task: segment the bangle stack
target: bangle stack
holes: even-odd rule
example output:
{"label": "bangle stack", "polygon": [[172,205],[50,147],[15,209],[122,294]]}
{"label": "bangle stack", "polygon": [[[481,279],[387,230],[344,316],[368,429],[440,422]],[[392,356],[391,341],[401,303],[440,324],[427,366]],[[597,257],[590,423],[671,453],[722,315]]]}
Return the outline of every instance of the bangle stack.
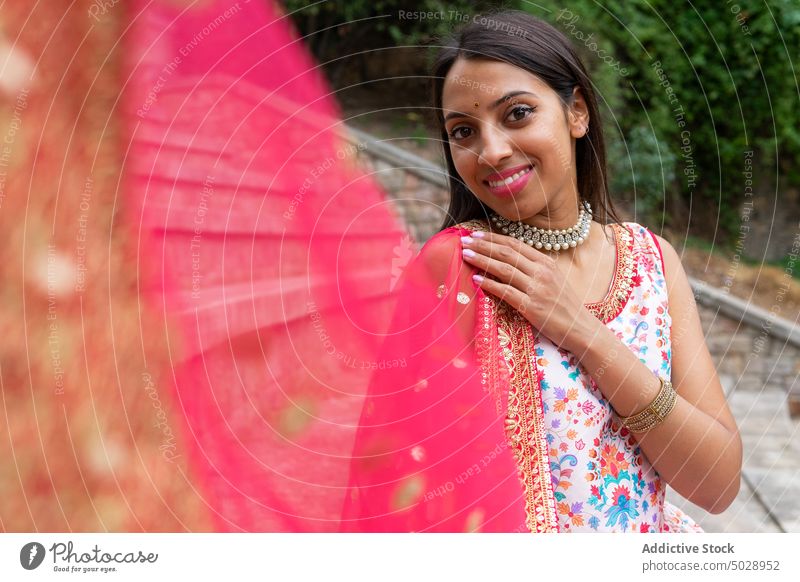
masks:
{"label": "bangle stack", "polygon": [[661,383],[661,388],[658,394],[655,398],[645,409],[638,413],[627,417],[620,417],[621,422],[623,427],[627,427],[632,432],[644,432],[649,430],[660,424],[674,408],[677,400],[677,394],[672,385],[669,381],[659,378]]}

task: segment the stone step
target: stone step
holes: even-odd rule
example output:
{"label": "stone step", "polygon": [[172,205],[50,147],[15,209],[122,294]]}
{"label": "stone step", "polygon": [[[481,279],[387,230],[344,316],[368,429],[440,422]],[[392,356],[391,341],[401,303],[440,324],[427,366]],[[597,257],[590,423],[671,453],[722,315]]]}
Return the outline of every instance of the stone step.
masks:
{"label": "stone step", "polygon": [[779,533],[783,531],[781,527],[754,495],[753,490],[744,482],[736,498],[729,508],[721,514],[712,514],[702,509],[684,498],[672,489],[668,489],[666,498],[698,523],[705,532],[710,533]]}
{"label": "stone step", "polygon": [[766,388],[759,392],[736,390],[734,378],[722,376],[721,381],[732,412],[737,420],[743,444],[743,478],[739,493],[730,507],[720,515],[710,514],[683,498],[672,490],[668,491],[667,498],[697,521],[705,531],[722,533],[741,532],[800,532],[800,435],[800,423],[791,419],[787,405],[787,394],[783,390]]}

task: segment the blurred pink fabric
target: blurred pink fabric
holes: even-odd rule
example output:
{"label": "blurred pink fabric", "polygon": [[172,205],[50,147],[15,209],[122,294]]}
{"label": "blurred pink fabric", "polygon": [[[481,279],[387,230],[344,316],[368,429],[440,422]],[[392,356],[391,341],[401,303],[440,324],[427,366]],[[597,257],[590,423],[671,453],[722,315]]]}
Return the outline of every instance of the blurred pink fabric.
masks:
{"label": "blurred pink fabric", "polygon": [[413,261],[415,249],[382,190],[355,163],[352,144],[344,140],[336,103],[286,17],[272,3],[210,1],[185,7],[175,2],[137,0],[130,4],[125,99],[128,125],[125,184],[129,219],[139,234],[137,265],[151,283],[142,293],[160,309],[169,334],[175,400],[192,454],[193,476],[220,531],[524,531],[526,495],[541,515],[541,531],[555,530],[547,476],[530,492],[521,488],[516,465],[506,443],[505,412],[508,384],[493,318],[481,317],[489,302],[474,285],[457,251],[458,228],[438,234]]}

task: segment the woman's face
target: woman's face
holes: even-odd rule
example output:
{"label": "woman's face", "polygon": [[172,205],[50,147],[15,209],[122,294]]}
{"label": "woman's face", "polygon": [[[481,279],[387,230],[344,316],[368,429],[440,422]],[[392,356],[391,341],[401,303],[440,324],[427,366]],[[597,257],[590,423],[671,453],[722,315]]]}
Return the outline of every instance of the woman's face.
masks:
{"label": "woman's face", "polygon": [[474,195],[500,215],[513,220],[525,220],[540,214],[552,218],[569,215],[573,221],[577,200],[574,140],[584,135],[588,121],[585,104],[579,91],[575,92],[574,104],[567,110],[557,94],[541,79],[525,70],[506,63],[491,60],[459,58],[452,66],[444,82],[442,105],[451,154],[458,174]]}

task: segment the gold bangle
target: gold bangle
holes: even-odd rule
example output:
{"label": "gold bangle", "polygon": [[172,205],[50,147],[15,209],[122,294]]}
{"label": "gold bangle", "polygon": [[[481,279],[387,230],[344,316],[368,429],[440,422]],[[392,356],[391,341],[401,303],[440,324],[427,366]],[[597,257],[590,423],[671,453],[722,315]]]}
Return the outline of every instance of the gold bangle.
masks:
{"label": "gold bangle", "polygon": [[626,417],[619,416],[623,427],[627,427],[632,432],[644,432],[653,428],[661,423],[673,409],[677,400],[677,394],[670,381],[659,378],[661,385],[659,393],[649,405],[643,410],[633,415]]}

